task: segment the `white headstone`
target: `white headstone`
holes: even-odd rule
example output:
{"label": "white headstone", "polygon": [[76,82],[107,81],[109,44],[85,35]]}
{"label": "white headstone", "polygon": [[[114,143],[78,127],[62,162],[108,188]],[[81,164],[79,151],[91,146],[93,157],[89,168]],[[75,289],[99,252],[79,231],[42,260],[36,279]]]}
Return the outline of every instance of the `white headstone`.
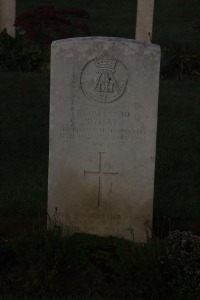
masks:
{"label": "white headstone", "polygon": [[137,9],[136,29],[136,40],[146,41],[150,41],[152,40],[153,20],[154,4],[154,0],[138,0]]}
{"label": "white headstone", "polygon": [[7,32],[10,36],[15,37],[15,28],[13,25],[15,21],[16,15],[16,0],[0,0],[0,32],[6,29]]}
{"label": "white headstone", "polygon": [[82,232],[107,236],[111,235],[131,239],[134,231],[135,241],[146,241],[145,223],[152,220],[156,139],[160,51],[159,46],[120,38],[91,37],[89,38],[78,38],[56,41],[52,45],[51,69],[50,132],[49,171],[48,194],[48,211],[50,216],[54,215],[56,208],[60,215],[61,220],[66,233]]}

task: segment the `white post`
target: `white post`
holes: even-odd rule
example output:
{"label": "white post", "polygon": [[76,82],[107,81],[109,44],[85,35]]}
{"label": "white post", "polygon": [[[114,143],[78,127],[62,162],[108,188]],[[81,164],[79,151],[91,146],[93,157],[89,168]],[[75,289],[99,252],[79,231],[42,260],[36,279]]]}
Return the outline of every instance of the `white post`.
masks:
{"label": "white post", "polygon": [[4,30],[6,27],[7,32],[10,36],[15,37],[15,28],[13,25],[15,21],[16,13],[16,0],[0,0],[0,32]]}
{"label": "white post", "polygon": [[137,9],[136,29],[136,40],[149,41],[149,43],[152,39],[153,19],[154,4],[154,0],[138,0]]}

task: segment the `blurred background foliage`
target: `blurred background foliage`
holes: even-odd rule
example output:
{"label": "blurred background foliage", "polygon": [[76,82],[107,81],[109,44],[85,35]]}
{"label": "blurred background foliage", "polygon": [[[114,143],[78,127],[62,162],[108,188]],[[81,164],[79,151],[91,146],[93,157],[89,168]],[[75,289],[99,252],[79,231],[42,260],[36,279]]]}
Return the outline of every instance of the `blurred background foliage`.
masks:
{"label": "blurred background foliage", "polygon": [[[117,0],[106,1],[92,0],[71,0],[65,1],[61,0],[56,3],[52,0],[33,1],[17,0],[17,16],[16,20],[17,38],[13,40],[3,32],[0,36],[0,71],[49,71],[50,53],[50,44],[54,40],[73,37],[94,35],[103,36],[118,36],[128,38],[134,38],[136,17],[137,1],[126,0],[126,5],[121,6],[121,1]],[[200,19],[197,8],[200,6],[197,0],[191,0],[189,5],[185,2],[178,0],[161,1],[156,0],[154,16],[153,43],[160,44],[162,52],[161,67],[161,77],[167,79],[179,79],[183,80],[200,78]]]}

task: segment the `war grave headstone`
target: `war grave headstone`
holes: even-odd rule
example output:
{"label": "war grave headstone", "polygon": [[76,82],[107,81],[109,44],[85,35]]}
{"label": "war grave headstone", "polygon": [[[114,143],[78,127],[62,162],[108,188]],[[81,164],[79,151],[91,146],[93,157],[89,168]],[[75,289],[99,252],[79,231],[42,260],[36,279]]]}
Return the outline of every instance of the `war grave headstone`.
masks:
{"label": "war grave headstone", "polygon": [[159,81],[160,47],[154,44],[120,38],[94,37],[62,40],[53,42],[51,52],[51,88],[50,111],[50,136],[48,198],[48,213],[52,218],[57,210],[60,215],[60,220],[63,224],[65,233],[81,232],[106,236],[110,235],[132,239],[133,232],[136,241],[146,241],[146,231],[145,224],[152,221],[155,158],[156,144],[157,112]]}
{"label": "war grave headstone", "polygon": [[0,0],[0,32],[1,32],[5,29],[10,36],[15,37],[15,28],[13,25],[15,21],[16,13],[16,0]]}
{"label": "war grave headstone", "polygon": [[138,0],[137,5],[137,9],[136,28],[136,40],[146,41],[150,41],[152,40],[153,20],[154,4],[154,0]]}

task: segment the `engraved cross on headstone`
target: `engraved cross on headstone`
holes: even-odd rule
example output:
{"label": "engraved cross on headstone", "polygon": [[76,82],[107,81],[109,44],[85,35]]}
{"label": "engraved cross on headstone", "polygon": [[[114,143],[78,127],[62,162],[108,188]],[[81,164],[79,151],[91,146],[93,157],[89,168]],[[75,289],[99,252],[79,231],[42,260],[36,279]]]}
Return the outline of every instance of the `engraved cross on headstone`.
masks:
{"label": "engraved cross on headstone", "polygon": [[136,29],[136,35],[135,39],[138,40],[151,42],[152,38],[153,19],[154,5],[154,0],[138,0],[137,6],[137,10]]}
{"label": "engraved cross on headstone", "polygon": [[99,152],[99,166],[98,171],[90,171],[84,170],[84,176],[86,176],[86,174],[90,174],[95,175],[99,177],[98,180],[98,194],[97,207],[101,206],[100,205],[100,201],[102,196],[102,177],[105,176],[112,176],[117,175],[120,173],[118,172],[113,173],[111,172],[112,173],[107,172],[103,172],[102,169],[102,155],[106,152]]}

